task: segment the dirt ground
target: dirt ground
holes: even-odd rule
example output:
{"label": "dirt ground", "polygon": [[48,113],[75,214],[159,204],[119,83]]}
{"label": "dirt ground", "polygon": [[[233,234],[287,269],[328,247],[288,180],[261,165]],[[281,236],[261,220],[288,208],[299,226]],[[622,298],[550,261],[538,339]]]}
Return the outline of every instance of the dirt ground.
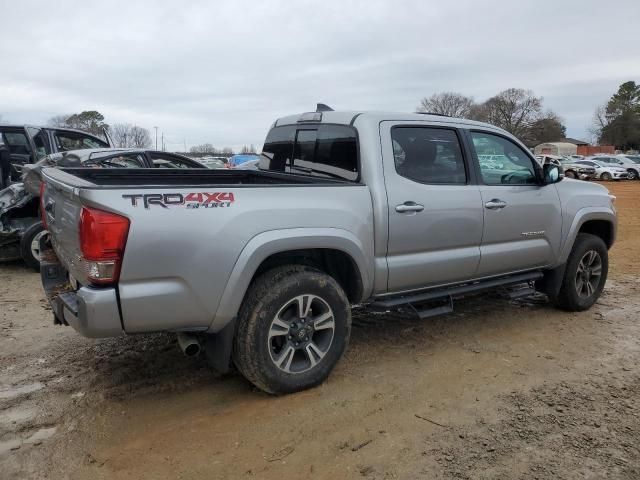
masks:
{"label": "dirt ground", "polygon": [[271,397],[255,390],[238,375],[215,379],[202,360],[183,357],[171,335],[137,336],[96,341],[83,338],[67,327],[54,326],[36,274],[17,263],[0,266],[0,479],[156,479],[297,478],[340,479],[490,478],[515,479],[640,478],[640,260],[640,181],[606,185],[617,195],[620,218],[619,240],[611,253],[610,280],[598,304],[588,312],[573,314],[556,311],[542,297],[512,302],[494,294],[462,300],[452,315],[421,321],[409,315],[377,315],[355,311],[350,350],[325,385],[287,397]]}

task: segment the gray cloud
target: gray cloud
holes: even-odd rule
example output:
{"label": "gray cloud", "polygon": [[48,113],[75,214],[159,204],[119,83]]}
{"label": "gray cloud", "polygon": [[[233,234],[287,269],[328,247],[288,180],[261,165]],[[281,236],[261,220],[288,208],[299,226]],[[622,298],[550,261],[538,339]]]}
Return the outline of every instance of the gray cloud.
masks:
{"label": "gray cloud", "polygon": [[565,119],[570,136],[585,137],[595,106],[607,100],[621,82],[640,78],[640,55],[637,48],[637,32],[628,27],[610,28],[616,18],[636,18],[640,12],[638,1],[547,1],[514,2],[509,0],[441,2],[429,1],[286,1],[115,2],[9,2],[2,7],[3,26],[0,30],[0,116],[15,122],[41,123],[53,115],[97,108],[112,122],[126,121],[150,128],[157,124],[177,149],[185,138],[188,144],[210,142],[218,146],[260,142],[275,117],[312,109],[319,100],[340,109],[413,111],[421,97],[443,90],[458,91],[482,100],[506,87],[528,88],[545,97],[545,105]]}

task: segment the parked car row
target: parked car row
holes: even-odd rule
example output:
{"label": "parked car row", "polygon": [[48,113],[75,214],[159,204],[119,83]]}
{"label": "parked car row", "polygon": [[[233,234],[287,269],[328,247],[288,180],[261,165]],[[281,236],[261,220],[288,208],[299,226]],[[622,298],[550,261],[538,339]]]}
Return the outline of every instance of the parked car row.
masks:
{"label": "parked car row", "polygon": [[212,169],[228,168],[229,169],[239,168],[246,169],[252,169],[257,168],[257,163],[259,159],[259,155],[255,154],[237,154],[230,157],[214,156],[206,156],[195,159],[206,167]]}
{"label": "parked car row", "polygon": [[599,154],[593,156],[585,157],[577,155],[568,156],[540,155],[536,157],[541,164],[554,164],[562,167],[565,177],[584,180],[601,180],[605,181],[620,180],[636,180],[640,179],[640,155],[619,154],[615,155],[609,155]]}

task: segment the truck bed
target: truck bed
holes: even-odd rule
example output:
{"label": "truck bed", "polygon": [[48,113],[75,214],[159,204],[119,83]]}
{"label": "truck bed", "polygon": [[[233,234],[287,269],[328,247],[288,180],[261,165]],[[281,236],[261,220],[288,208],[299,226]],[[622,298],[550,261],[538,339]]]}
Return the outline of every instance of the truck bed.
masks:
{"label": "truck bed", "polygon": [[49,176],[74,186],[86,188],[125,188],[129,187],[144,188],[152,188],[168,186],[190,187],[223,186],[231,185],[240,187],[244,185],[250,186],[269,185],[279,186],[294,185],[351,185],[355,183],[344,180],[269,171],[251,170],[167,169],[120,169],[64,168],[59,169],[46,169]]}

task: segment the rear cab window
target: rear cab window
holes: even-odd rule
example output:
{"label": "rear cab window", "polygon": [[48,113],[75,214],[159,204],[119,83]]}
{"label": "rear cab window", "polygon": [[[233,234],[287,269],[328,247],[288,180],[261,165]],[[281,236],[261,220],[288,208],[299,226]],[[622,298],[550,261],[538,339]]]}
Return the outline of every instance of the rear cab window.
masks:
{"label": "rear cab window", "polygon": [[274,128],[269,132],[263,148],[259,164],[260,170],[265,170],[315,176],[325,178],[332,178],[356,182],[360,179],[358,156],[357,136],[354,128],[347,125],[317,124],[315,125],[288,125]]}

